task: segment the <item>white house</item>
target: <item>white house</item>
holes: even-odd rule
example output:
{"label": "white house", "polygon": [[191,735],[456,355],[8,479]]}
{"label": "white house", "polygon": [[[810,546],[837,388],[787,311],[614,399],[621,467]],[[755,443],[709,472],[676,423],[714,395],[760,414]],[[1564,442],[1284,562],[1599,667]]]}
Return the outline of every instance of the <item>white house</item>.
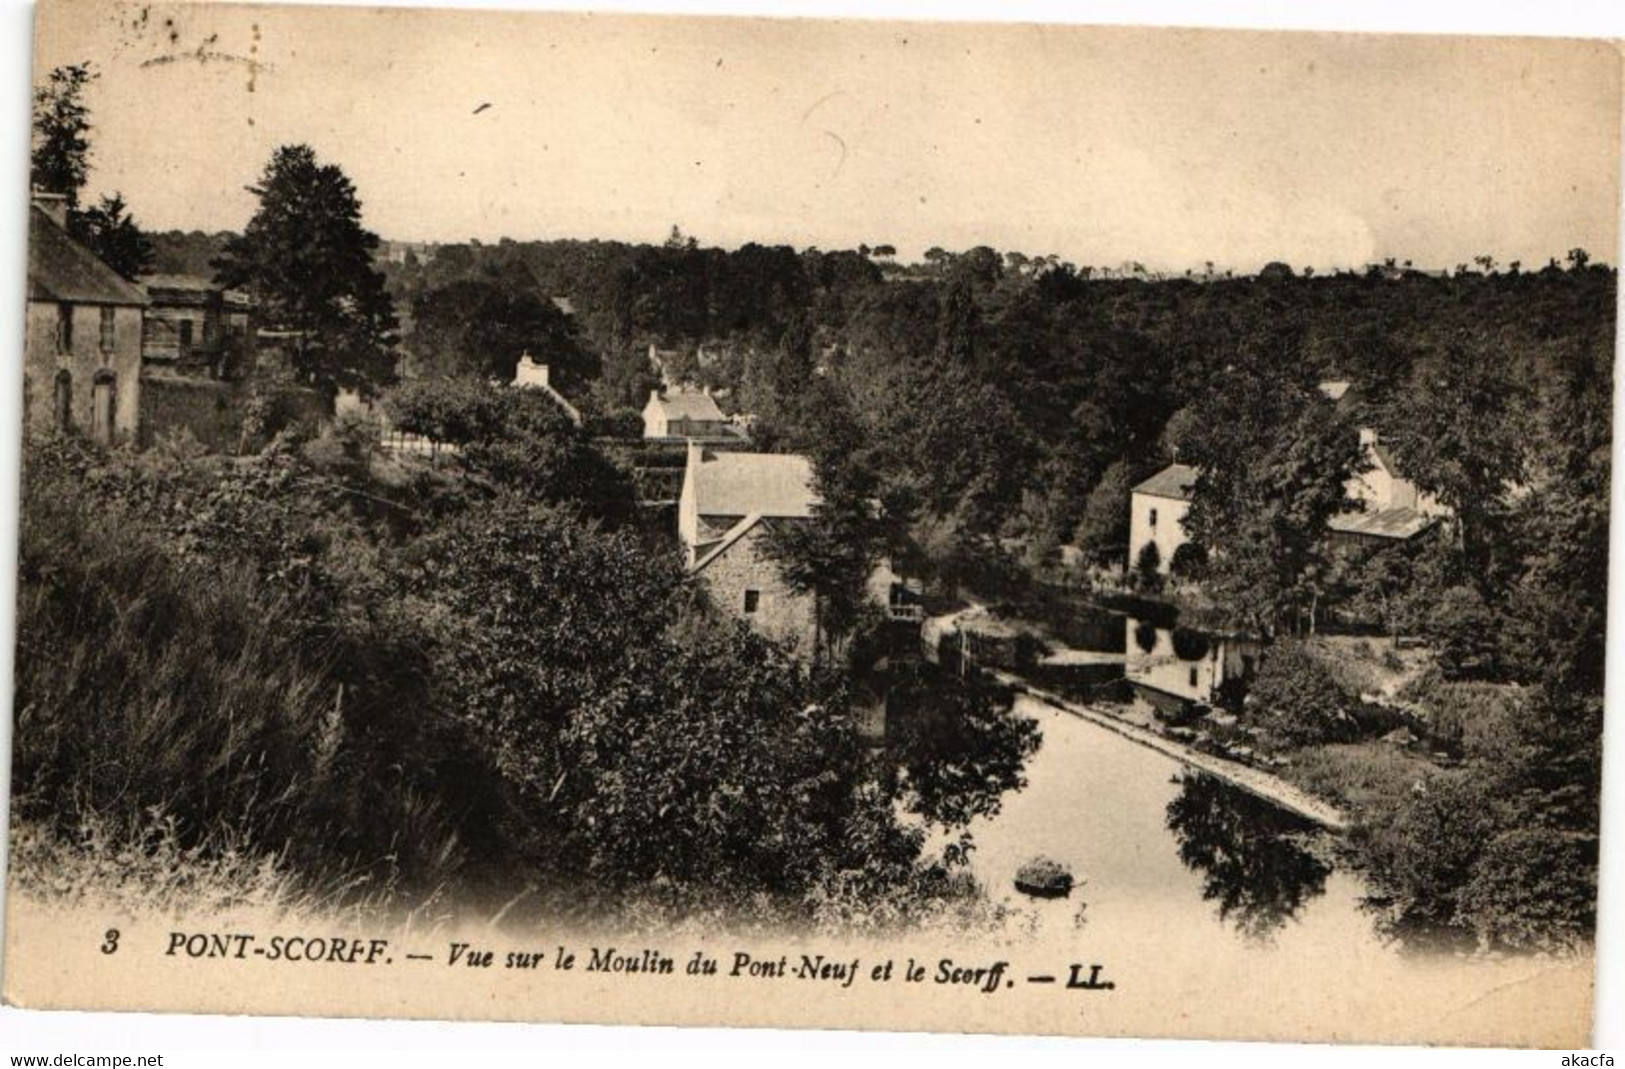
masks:
{"label": "white house", "polygon": [[1380,441],[1375,430],[1364,428],[1359,434],[1368,464],[1366,471],[1348,480],[1346,490],[1347,495],[1364,503],[1364,510],[1346,512],[1331,519],[1327,525],[1339,540],[1350,543],[1371,543],[1409,539],[1432,527],[1439,519],[1449,514],[1448,508],[1400,474],[1391,453]]}
{"label": "white house", "polygon": [[742,437],[740,431],[721,411],[709,391],[683,389],[653,390],[642,413],[645,439],[728,440]]}
{"label": "white house", "polygon": [[[1348,496],[1364,506],[1335,516],[1327,522],[1334,539],[1345,544],[1392,544],[1418,536],[1450,513],[1448,508],[1400,474],[1390,451],[1383,446],[1374,430],[1364,427],[1359,436],[1369,466],[1366,471],[1349,479],[1344,487]],[[1181,522],[1187,513],[1197,470],[1189,465],[1171,464],[1132,489],[1128,564],[1132,568],[1138,567],[1147,545],[1155,545],[1158,572],[1168,573],[1174,552],[1189,539]]]}
{"label": "white house", "polygon": [[1129,568],[1138,568],[1148,546],[1155,547],[1156,570],[1164,574],[1168,573],[1175,550],[1188,541],[1182,522],[1189,509],[1190,495],[1198,474],[1197,469],[1188,465],[1172,464],[1131,489],[1130,512]]}

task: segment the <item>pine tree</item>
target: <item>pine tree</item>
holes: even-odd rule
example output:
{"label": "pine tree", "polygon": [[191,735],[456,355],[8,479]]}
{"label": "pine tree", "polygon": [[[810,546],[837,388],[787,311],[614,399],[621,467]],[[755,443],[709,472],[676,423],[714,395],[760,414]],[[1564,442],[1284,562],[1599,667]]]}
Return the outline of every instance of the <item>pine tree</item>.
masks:
{"label": "pine tree", "polygon": [[296,333],[295,368],[314,385],[330,392],[349,387],[366,393],[394,379],[395,313],[382,276],[371,261],[380,239],[361,225],[361,205],[352,182],[336,165],[320,163],[309,145],[290,145],[277,149],[258,184],[248,188],[259,198],[259,207],[242,235],[232,238],[215,264],[217,283],[247,290],[256,301],[267,326]]}

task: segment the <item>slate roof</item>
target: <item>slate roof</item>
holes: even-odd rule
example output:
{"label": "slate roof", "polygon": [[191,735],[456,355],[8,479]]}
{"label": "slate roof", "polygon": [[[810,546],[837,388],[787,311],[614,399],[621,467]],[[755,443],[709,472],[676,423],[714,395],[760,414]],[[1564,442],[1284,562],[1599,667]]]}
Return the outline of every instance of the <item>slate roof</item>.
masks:
{"label": "slate roof", "polygon": [[689,466],[688,474],[694,481],[694,493],[698,513],[703,516],[745,516],[809,518],[818,497],[812,485],[813,472],[810,460],[802,455],[722,452],[708,453],[700,461]]}
{"label": "slate roof", "polygon": [[1133,488],[1132,493],[1183,501],[1188,501],[1198,474],[1197,469],[1189,465],[1173,464],[1155,474]]}
{"label": "slate roof", "polygon": [[664,411],[668,420],[679,419],[701,421],[725,422],[726,418],[711,395],[698,391],[676,390],[653,399]]}
{"label": "slate roof", "polygon": [[1328,522],[1328,528],[1337,533],[1368,536],[1397,540],[1405,540],[1413,537],[1432,527],[1438,519],[1408,507],[1396,507],[1375,511],[1348,512],[1332,517]]}
{"label": "slate roof", "polygon": [[120,276],[87,248],[76,241],[44,211],[36,206],[30,206],[28,279],[28,300],[41,301],[145,306],[149,301],[140,289]]}

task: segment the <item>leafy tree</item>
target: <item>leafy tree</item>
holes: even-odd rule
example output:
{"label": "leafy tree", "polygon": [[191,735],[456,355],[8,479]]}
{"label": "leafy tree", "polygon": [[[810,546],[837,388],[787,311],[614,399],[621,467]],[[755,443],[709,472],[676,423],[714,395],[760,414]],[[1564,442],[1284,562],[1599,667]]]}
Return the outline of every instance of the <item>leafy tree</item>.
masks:
{"label": "leafy tree", "polygon": [[1287,351],[1266,346],[1219,387],[1187,436],[1185,452],[1199,471],[1184,526],[1192,539],[1210,548],[1210,587],[1246,627],[1267,634],[1283,628],[1295,634],[1313,626],[1329,567],[1326,542],[1326,521],[1351,507],[1344,484],[1364,463],[1356,431],[1349,417],[1331,408],[1304,377],[1284,371]]}
{"label": "leafy tree", "polygon": [[1447,678],[1482,677],[1496,675],[1497,649],[1495,617],[1475,587],[1457,585],[1442,592],[1426,618],[1424,631],[1436,650],[1439,665]]}
{"label": "leafy tree", "polygon": [[1505,547],[1506,496],[1510,487],[1525,475],[1524,436],[1517,414],[1524,403],[1522,390],[1513,375],[1504,347],[1491,338],[1480,348],[1451,347],[1426,367],[1420,387],[1406,392],[1397,403],[1396,423],[1405,430],[1392,440],[1402,468],[1423,489],[1436,494],[1455,514],[1460,547],[1471,573],[1482,586],[1509,563],[1498,550]]}
{"label": "leafy tree", "polygon": [[1082,516],[1073,534],[1073,541],[1088,559],[1097,562],[1115,561],[1123,564],[1130,531],[1129,501],[1131,489],[1135,483],[1134,468],[1127,460],[1119,460],[1109,467],[1087,497]]}
{"label": "leafy tree", "polygon": [[1170,559],[1170,573],[1177,578],[1187,580],[1199,581],[1207,575],[1208,555],[1206,549],[1198,542],[1184,542],[1176,548]]}
{"label": "leafy tree", "polygon": [[33,97],[31,183],[36,189],[64,195],[68,206],[67,230],[122,276],[132,280],[150,268],[155,254],[151,243],[134,222],[120,193],[104,196],[98,205],[81,211],[80,200],[90,172],[90,112],[83,95],[100,74],[87,62],[54,68],[43,85],[35,87]]}
{"label": "leafy tree", "polygon": [[267,326],[296,333],[295,366],[309,381],[328,391],[351,387],[368,394],[394,379],[395,314],[381,274],[371,264],[380,239],[361,225],[361,205],[352,183],[336,165],[320,163],[309,145],[287,145],[276,150],[257,185],[249,187],[260,203],[242,235],[231,238],[216,264],[216,282],[252,293]]}
{"label": "leafy tree", "polygon": [[1258,723],[1292,744],[1316,744],[1350,739],[1357,730],[1348,699],[1322,660],[1301,640],[1285,640],[1273,644],[1267,652],[1248,694],[1247,706]]}
{"label": "leafy tree", "polygon": [[499,280],[478,279],[454,282],[419,295],[412,303],[413,349],[444,374],[473,375],[511,382],[521,355],[528,352],[536,361],[548,364],[557,386],[568,390],[579,389],[597,373],[596,363],[583,347],[573,320],[533,287],[519,288]]}
{"label": "leafy tree", "polygon": [[618,525],[635,514],[635,499],[629,476],[597,451],[586,433],[576,426],[552,399],[540,393],[471,379],[415,380],[388,392],[383,405],[398,428],[458,447],[456,463],[484,487],[486,494],[514,491],[535,500],[572,505],[589,515]]}
{"label": "leafy tree", "polygon": [[97,206],[75,213],[70,219],[70,231],[100,258],[122,276],[132,281],[151,270],[155,256],[153,244],[131,217],[120,193],[103,197]]}
{"label": "leafy tree", "polygon": [[90,62],[60,66],[51,71],[45,83],[34,87],[30,181],[34,188],[66,196],[69,209],[77,209],[81,192],[88,179],[91,147],[89,137],[91,128],[89,108],[84,99],[87,88],[100,76]]}
{"label": "leafy tree", "polygon": [[816,656],[826,659],[840,652],[867,601],[867,583],[887,547],[891,519],[883,512],[879,482],[862,454],[862,431],[833,386],[821,378],[808,383],[807,395],[815,400],[808,411],[817,421],[796,444],[807,447],[813,459],[813,488],[818,496],[809,521],[776,525],[767,547],[790,589],[813,596],[817,609]]}

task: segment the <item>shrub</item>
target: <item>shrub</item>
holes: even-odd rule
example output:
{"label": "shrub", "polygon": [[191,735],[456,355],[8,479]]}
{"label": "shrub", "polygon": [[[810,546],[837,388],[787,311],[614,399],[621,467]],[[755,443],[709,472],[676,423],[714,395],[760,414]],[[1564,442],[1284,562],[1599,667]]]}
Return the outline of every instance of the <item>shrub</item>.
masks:
{"label": "shrub", "polygon": [[1206,549],[1197,542],[1185,542],[1176,548],[1170,560],[1170,573],[1177,578],[1189,581],[1200,581],[1207,575],[1208,555]]}
{"label": "shrub", "polygon": [[1496,619],[1476,590],[1465,585],[1446,589],[1428,613],[1425,625],[1426,636],[1436,648],[1439,668],[1451,679],[1494,675],[1497,665]]}
{"label": "shrub", "polygon": [[1164,580],[1160,573],[1161,555],[1155,542],[1147,542],[1136,556],[1135,567],[1136,585],[1142,590],[1155,592],[1161,589]]}
{"label": "shrub", "polygon": [[1325,665],[1304,642],[1287,639],[1268,649],[1250,689],[1247,704],[1250,713],[1260,725],[1290,743],[1302,745],[1348,740],[1357,734],[1357,725],[1351,713],[1349,696],[1342,691]]}

